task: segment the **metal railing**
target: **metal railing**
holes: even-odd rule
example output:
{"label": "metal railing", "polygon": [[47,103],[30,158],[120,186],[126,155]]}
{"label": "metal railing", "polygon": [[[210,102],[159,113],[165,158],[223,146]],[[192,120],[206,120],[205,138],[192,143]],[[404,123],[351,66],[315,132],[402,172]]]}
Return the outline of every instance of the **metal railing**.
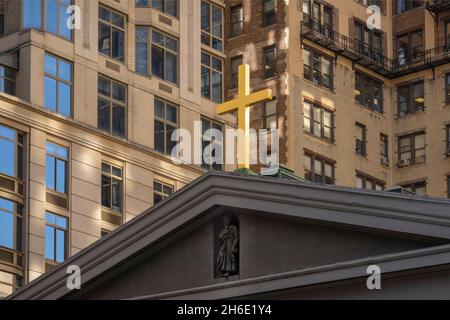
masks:
{"label": "metal railing", "polygon": [[429,0],[427,1],[426,2],[426,9],[436,14],[445,10],[450,9],[450,0]]}
{"label": "metal railing", "polygon": [[399,50],[396,59],[391,59],[385,56],[380,52],[360,41],[353,39],[341,34],[334,30],[329,25],[324,25],[312,19],[304,19],[301,28],[301,36],[305,37],[310,40],[320,45],[346,57],[376,72],[389,78],[393,78],[405,75],[414,72],[420,71],[431,67],[450,62],[450,45],[445,45],[426,50],[417,47],[411,49]]}

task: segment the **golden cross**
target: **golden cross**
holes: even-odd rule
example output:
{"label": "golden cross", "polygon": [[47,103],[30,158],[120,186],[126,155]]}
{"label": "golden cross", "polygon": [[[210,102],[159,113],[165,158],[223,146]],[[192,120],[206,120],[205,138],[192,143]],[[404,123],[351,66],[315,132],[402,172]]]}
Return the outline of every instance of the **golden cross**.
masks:
{"label": "golden cross", "polygon": [[247,64],[241,64],[238,69],[238,97],[235,99],[224,103],[217,106],[217,113],[220,115],[237,110],[238,122],[238,129],[244,130],[244,141],[240,141],[240,134],[238,137],[238,148],[239,152],[238,159],[238,168],[245,168],[249,169],[250,163],[250,152],[249,148],[250,138],[249,132],[250,128],[250,107],[255,104],[272,100],[272,92],[269,88],[264,90],[250,94],[250,66]]}

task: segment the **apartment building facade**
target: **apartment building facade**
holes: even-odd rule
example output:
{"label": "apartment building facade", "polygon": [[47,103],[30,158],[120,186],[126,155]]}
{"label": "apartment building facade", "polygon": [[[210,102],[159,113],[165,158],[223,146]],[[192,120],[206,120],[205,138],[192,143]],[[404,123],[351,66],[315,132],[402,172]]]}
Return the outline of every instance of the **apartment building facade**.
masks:
{"label": "apartment building facade", "polygon": [[[223,130],[236,124],[234,115],[216,116],[215,105],[223,100],[224,66],[225,61],[223,24],[225,4],[221,1],[133,0],[22,0],[2,0],[0,4],[0,296],[4,296],[34,279],[203,174],[207,170],[232,170],[233,166],[203,163],[199,165],[178,165],[171,160],[170,152],[175,143],[170,139],[174,128],[186,128],[192,133],[200,130],[200,139],[208,139],[201,135],[209,128]],[[77,21],[67,8],[76,4],[75,13],[80,15]],[[74,30],[67,21],[73,22]]]}
{"label": "apartment building facade", "polygon": [[[235,95],[234,82],[237,60],[251,64],[253,73],[252,88],[269,87],[274,90],[277,101],[254,107],[252,114],[252,124],[256,127],[276,127],[281,130],[281,154],[280,162],[310,181],[379,190],[396,186],[421,194],[446,198],[450,189],[449,127],[450,119],[449,103],[450,65],[449,53],[450,1],[380,0],[305,0],[301,1],[267,0],[232,0],[227,2],[226,47],[229,76],[227,98]],[[379,7],[379,28],[374,23],[372,5]]]}

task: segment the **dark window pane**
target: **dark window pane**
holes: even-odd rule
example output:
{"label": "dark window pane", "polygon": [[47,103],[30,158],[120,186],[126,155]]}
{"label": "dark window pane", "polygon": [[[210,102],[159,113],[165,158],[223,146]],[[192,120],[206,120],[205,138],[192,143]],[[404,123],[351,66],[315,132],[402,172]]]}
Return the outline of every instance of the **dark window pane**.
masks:
{"label": "dark window pane", "polygon": [[172,134],[176,128],[172,126],[168,125],[166,125],[167,132],[166,133],[166,144],[167,148],[166,152],[167,154],[171,154],[172,150],[176,145],[176,141],[173,141],[171,140]]}
{"label": "dark window pane", "polygon": [[213,75],[212,82],[212,89],[213,91],[212,100],[216,102],[222,102],[222,75],[216,72],[213,72],[212,75]]}
{"label": "dark window pane", "polygon": [[164,50],[155,46],[152,46],[152,73],[153,75],[162,79],[164,76]]}
{"label": "dark window pane", "polygon": [[109,56],[111,51],[110,44],[110,28],[107,24],[99,23],[99,52],[105,55]]}
{"label": "dark window pane", "polygon": [[166,75],[165,79],[173,83],[176,83],[177,81],[176,77],[177,78],[176,74],[177,68],[176,62],[177,60],[176,56],[167,52],[166,55]]}
{"label": "dark window pane", "polygon": [[104,131],[109,132],[110,132],[110,103],[104,100],[100,99],[98,99],[98,128]]}
{"label": "dark window pane", "polygon": [[143,74],[148,74],[148,44],[146,43],[140,42],[138,43],[137,44],[137,54],[136,52],[137,58],[136,67],[136,71]]}
{"label": "dark window pane", "polygon": [[210,73],[208,68],[204,67],[202,67],[201,70],[201,86],[202,96],[208,98],[210,98],[211,94],[210,89]]}
{"label": "dark window pane", "polygon": [[166,114],[166,120],[170,121],[174,123],[177,123],[177,109],[175,106],[168,104],[167,103]]}
{"label": "dark window pane", "polygon": [[111,97],[111,81],[105,78],[99,77],[98,80],[98,91],[99,93],[109,97],[110,95]]}
{"label": "dark window pane", "polygon": [[119,211],[121,211],[121,181],[116,179],[112,179],[112,210]]}
{"label": "dark window pane", "polygon": [[113,129],[113,135],[120,137],[125,137],[125,109],[124,107],[113,104],[113,126],[112,131]]}
{"label": "dark window pane", "polygon": [[152,7],[161,11],[165,10],[164,9],[164,0],[152,0]]}
{"label": "dark window pane", "polygon": [[111,178],[107,176],[103,175],[102,176],[102,206],[104,206],[110,208],[111,206]]}
{"label": "dark window pane", "polygon": [[177,17],[178,15],[178,0],[165,0],[166,2],[166,12],[172,15],[173,16]]}
{"label": "dark window pane", "polygon": [[113,28],[112,33],[112,58],[114,58],[118,60],[123,62],[124,60],[124,32],[122,31],[117,30]]}
{"label": "dark window pane", "polygon": [[164,153],[165,152],[164,131],[164,125],[163,123],[159,121],[155,121],[155,129],[154,127],[155,133],[155,140],[154,142],[155,146],[155,150],[159,152]]}
{"label": "dark window pane", "polygon": [[123,85],[113,82],[113,99],[123,102],[127,101],[126,100],[126,87]]}

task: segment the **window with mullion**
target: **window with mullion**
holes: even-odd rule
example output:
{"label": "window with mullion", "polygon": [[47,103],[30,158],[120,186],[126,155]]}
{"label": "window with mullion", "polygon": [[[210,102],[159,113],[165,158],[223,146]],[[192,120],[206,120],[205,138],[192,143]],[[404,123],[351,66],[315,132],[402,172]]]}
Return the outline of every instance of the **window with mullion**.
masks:
{"label": "window with mullion", "polygon": [[64,147],[57,145],[53,143],[47,142],[46,147],[46,184],[47,190],[51,190],[63,194],[67,194],[68,176],[68,149]]}
{"label": "window with mullion", "polygon": [[161,32],[148,27],[136,27],[136,71],[143,74],[152,75],[161,79],[166,80],[177,85],[178,79],[178,40]]}
{"label": "window with mullion", "polygon": [[264,79],[270,78],[275,76],[276,72],[276,55],[277,55],[276,51],[276,47],[277,46],[273,45],[263,49],[263,57],[264,75]]}
{"label": "window with mullion", "polygon": [[125,56],[125,25],[126,21],[125,16],[115,11],[105,7],[101,6],[99,7],[98,40],[98,49],[100,53],[110,57],[121,62],[124,62]]}
{"label": "window with mullion", "polygon": [[235,37],[243,33],[243,22],[244,24],[243,17],[243,8],[242,4],[230,8],[230,35],[231,37]]}
{"label": "window with mullion", "polygon": [[446,98],[446,104],[449,105],[450,105],[450,73],[447,73],[445,77],[445,82]]}
{"label": "window with mullion", "polygon": [[374,190],[384,190],[385,183],[374,179],[359,173],[356,176],[356,187],[361,189]]}
{"label": "window with mullion", "polygon": [[160,202],[168,197],[173,193],[174,189],[174,187],[165,183],[154,181],[153,188],[153,203],[154,205]]}
{"label": "window with mullion", "polygon": [[[384,161],[387,162],[389,161],[389,143],[388,136],[384,134],[380,133],[380,158],[383,159],[385,159]],[[388,163],[383,163],[383,161],[384,160],[380,160],[382,161],[382,164],[387,164]]]}
{"label": "window with mullion", "polygon": [[426,161],[426,155],[425,132],[419,132],[417,133],[411,134],[404,136],[399,137],[398,142],[398,157],[399,163],[402,161],[409,161],[410,164],[414,164],[423,163]]}
{"label": "window with mullion", "polygon": [[179,0],[136,0],[136,7],[152,7],[152,8],[157,10],[168,14],[174,17],[178,17],[178,6]]}
{"label": "window with mullion", "polygon": [[335,184],[334,173],[334,163],[318,156],[307,153],[304,155],[304,159],[305,179],[312,182],[322,183],[329,184]]}
{"label": "window with mullion", "polygon": [[102,199],[102,206],[110,210],[122,213],[122,194],[123,186],[122,168],[108,164],[109,163],[102,163],[102,172],[101,183],[102,187],[101,191]]}
{"label": "window with mullion", "polygon": [[[224,155],[223,142],[223,126],[222,124],[212,120],[204,118],[201,119],[202,125],[202,167],[209,170],[214,170],[219,171],[223,170]],[[210,151],[209,153],[205,150],[207,147]]]}
{"label": "window with mullion", "polygon": [[45,30],[52,33],[72,41],[72,30],[67,27],[67,22],[70,18],[70,15],[66,13],[68,9],[72,4],[72,0],[44,0],[45,20]]}
{"label": "window with mullion", "polygon": [[68,256],[67,252],[68,244],[68,218],[48,212],[46,212],[45,219],[45,256],[46,260],[56,263],[62,263]]}
{"label": "window with mullion", "polygon": [[424,83],[425,82],[421,81],[402,86],[397,89],[398,101],[398,112],[399,116],[403,116],[408,114],[412,114],[418,112],[424,111],[425,107],[424,102],[425,102],[424,97]]}
{"label": "window with mullion", "polygon": [[243,62],[243,58],[242,56],[238,56],[238,57],[231,58],[230,63],[230,89],[234,89],[238,87],[238,73],[239,67]]}
{"label": "window with mullion", "polygon": [[276,23],[276,4],[277,0],[262,0],[262,25],[264,26],[268,26]]}
{"label": "window with mullion", "polygon": [[126,137],[126,123],[127,115],[126,117],[127,107],[127,86],[125,85],[110,79],[99,75],[98,80],[98,128],[111,135],[123,138]]}
{"label": "window with mullion", "polygon": [[364,75],[356,71],[355,78],[355,98],[358,102],[360,104],[370,109],[383,114],[383,106],[382,83],[374,79]]}
{"label": "window with mullion", "polygon": [[0,125],[0,174],[16,178],[22,181],[23,177],[23,169],[24,165],[23,160],[23,151],[24,145],[23,135],[12,129],[2,125]]}
{"label": "window with mullion", "polygon": [[45,73],[44,80],[44,107],[49,110],[58,113],[67,117],[72,117],[73,77],[73,64],[66,60],[62,59],[50,54],[46,53],[45,56],[44,69]]}
{"label": "window with mullion", "polygon": [[367,136],[366,130],[366,126],[362,124],[358,123],[356,123],[356,153],[362,156],[367,156],[367,148],[366,143],[367,145],[367,141],[366,134]]}
{"label": "window with mullion", "polygon": [[366,25],[359,22],[355,22],[355,36],[357,48],[356,49],[359,53],[365,56],[369,57],[375,61],[381,62],[382,58],[381,35],[380,33],[374,30],[369,29]]}
{"label": "window with mullion", "polygon": [[223,51],[223,9],[218,6],[206,1],[201,1],[201,43],[202,43],[214,49],[219,51]]}
{"label": "window with mullion", "polygon": [[303,48],[304,78],[311,81],[320,86],[322,86],[331,90],[333,89],[333,65],[331,60],[307,48]]}
{"label": "window with mullion", "polygon": [[446,136],[446,147],[445,154],[448,156],[450,156],[450,124],[446,125],[446,130],[445,128]]}
{"label": "window with mullion", "polygon": [[424,5],[424,0],[396,0],[396,13],[399,14],[413,9],[418,8]]}
{"label": "window with mullion", "polygon": [[411,192],[413,192],[419,195],[426,195],[426,181],[418,181],[420,182],[409,183],[411,184],[402,185],[402,189],[403,188]]}
{"label": "window with mullion", "polygon": [[223,60],[220,58],[210,54],[202,51],[201,56],[201,88],[202,96],[209,99],[213,100],[214,102],[221,103],[223,98]]}
{"label": "window with mullion", "polygon": [[317,104],[312,103],[308,101],[304,101],[304,130],[309,133],[313,135],[326,140],[330,142],[334,142],[334,113],[324,108]]}
{"label": "window with mullion", "polygon": [[273,100],[264,103],[264,125],[263,123],[264,128],[270,130],[279,128],[278,127],[277,106],[277,102],[276,98],[271,99]]}
{"label": "window with mullion", "polygon": [[166,101],[161,99],[155,98],[154,103],[154,144],[155,150],[161,153],[165,154],[170,155],[177,142],[171,140],[173,131],[178,128],[178,106]]}
{"label": "window with mullion", "polygon": [[12,69],[8,67],[1,65],[0,66],[0,92],[7,93],[11,95],[15,95],[15,84],[16,80],[15,71]]}
{"label": "window with mullion", "polygon": [[0,197],[0,246],[5,248],[18,251],[22,251],[23,239],[22,240],[23,234],[22,212],[23,208],[22,205],[8,199]]}

